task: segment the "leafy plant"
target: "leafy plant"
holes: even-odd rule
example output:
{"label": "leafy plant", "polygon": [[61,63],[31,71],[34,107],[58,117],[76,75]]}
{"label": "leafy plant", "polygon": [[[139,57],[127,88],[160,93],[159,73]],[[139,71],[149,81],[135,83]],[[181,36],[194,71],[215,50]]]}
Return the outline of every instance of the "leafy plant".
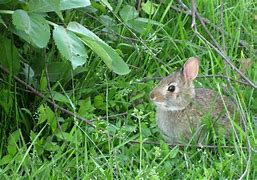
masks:
{"label": "leafy plant", "polygon": [[[67,28],[63,26],[55,24],[53,21],[47,20],[46,13],[55,12],[61,20],[64,20],[61,11],[70,9],[86,7],[91,4],[89,0],[71,0],[73,1],[59,0],[54,1],[48,0],[44,1],[36,0],[31,0],[24,4],[22,4],[24,9],[17,9],[13,11],[3,9],[0,10],[0,14],[12,14],[12,24],[4,23],[11,18],[1,19],[2,24],[7,25],[6,27],[12,32],[31,45],[37,48],[46,48],[50,39],[50,25],[54,27],[53,33],[53,39],[59,51],[63,58],[70,61],[73,68],[74,69],[85,64],[88,57],[86,48],[83,44],[87,45],[90,48],[98,55],[101,57],[109,68],[118,74],[125,74],[129,73],[129,69],[127,65],[120,56],[116,53],[114,49],[107,45],[107,44],[91,31],[78,23],[71,22]],[[7,65],[6,61],[11,62],[4,57],[0,62],[0,63],[10,69]],[[77,33],[84,31],[83,37],[78,37],[74,32],[76,29]],[[9,1],[0,2],[8,7]],[[4,44],[10,43],[12,42],[5,42]],[[16,46],[12,45],[14,49],[14,51]],[[20,64],[16,62],[13,64]],[[15,7],[9,6],[16,9]]]}

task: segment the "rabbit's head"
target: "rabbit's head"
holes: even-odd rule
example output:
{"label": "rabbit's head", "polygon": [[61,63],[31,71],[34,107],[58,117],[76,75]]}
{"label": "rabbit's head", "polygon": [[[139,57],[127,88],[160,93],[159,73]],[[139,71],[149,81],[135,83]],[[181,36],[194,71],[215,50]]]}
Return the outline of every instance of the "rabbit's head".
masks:
{"label": "rabbit's head", "polygon": [[162,79],[158,85],[153,89],[150,95],[151,100],[153,101],[156,106],[160,108],[165,110],[172,111],[182,110],[191,103],[195,95],[194,87],[192,82],[196,77],[198,73],[199,67],[199,62],[197,58],[193,57],[190,57],[186,62],[181,70],[177,71]]}

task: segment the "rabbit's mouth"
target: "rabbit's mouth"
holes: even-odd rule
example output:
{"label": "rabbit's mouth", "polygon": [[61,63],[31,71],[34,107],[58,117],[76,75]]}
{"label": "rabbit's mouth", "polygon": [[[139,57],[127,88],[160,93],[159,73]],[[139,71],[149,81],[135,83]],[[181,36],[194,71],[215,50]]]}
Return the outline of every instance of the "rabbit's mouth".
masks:
{"label": "rabbit's mouth", "polygon": [[154,104],[159,108],[166,111],[179,111],[184,109],[184,107],[179,107],[175,105],[171,105],[171,104],[168,105],[162,102],[163,103],[154,101]]}

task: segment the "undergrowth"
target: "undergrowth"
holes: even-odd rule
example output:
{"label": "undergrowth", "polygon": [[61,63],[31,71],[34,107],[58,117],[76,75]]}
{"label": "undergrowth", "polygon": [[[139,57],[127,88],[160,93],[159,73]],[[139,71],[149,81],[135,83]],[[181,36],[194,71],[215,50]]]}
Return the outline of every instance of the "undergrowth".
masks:
{"label": "undergrowth", "polygon": [[[225,78],[219,78],[214,75],[224,75],[236,80],[243,81],[208,44],[198,37],[191,27],[192,17],[183,11],[175,11],[174,6],[181,9],[176,1],[147,1],[154,3],[153,9],[140,9],[138,16],[152,20],[144,23],[137,22],[125,22],[125,15],[120,13],[124,7],[134,7],[135,1],[120,1],[115,2],[109,1],[114,10],[112,11],[98,1],[92,1],[92,6],[82,9],[65,11],[64,16],[65,22],[76,21],[82,23],[117,51],[129,66],[131,71],[126,75],[119,75],[112,73],[94,52],[89,51],[87,63],[73,71],[66,71],[58,65],[49,67],[47,72],[39,69],[39,62],[60,62],[60,55],[52,42],[44,49],[27,48],[26,42],[20,40],[17,45],[24,61],[31,66],[35,74],[32,85],[50,99],[60,106],[93,122],[96,128],[90,126],[84,122],[53,108],[43,99],[32,93],[9,76],[3,73],[0,79],[0,102],[1,106],[0,141],[0,179],[7,179],[74,179],[179,179],[183,178],[190,179],[236,179],[242,176],[248,179],[255,179],[257,171],[256,166],[257,161],[256,148],[257,93],[254,88],[231,80],[231,87]],[[155,109],[149,98],[149,93],[157,82],[150,78],[164,76],[181,67],[187,58],[196,55],[201,61],[200,76],[212,75],[207,78],[197,78],[196,87],[207,87],[228,95],[236,101],[242,115],[245,119],[245,127],[233,126],[242,131],[235,131],[233,136],[228,143],[218,139],[213,147],[177,146],[169,147],[163,140],[155,121]],[[206,24],[213,36],[221,46],[226,54],[239,69],[252,81],[256,83],[257,79],[256,45],[257,41],[256,16],[257,3],[253,0],[228,0],[224,2],[224,22],[221,21],[222,1],[212,0],[208,1],[197,1],[197,10],[201,16],[209,20],[211,24]],[[197,29],[207,40],[211,41],[200,22],[196,20]],[[21,72],[19,78],[27,79]],[[45,83],[48,79],[46,72],[50,77],[50,83]],[[250,60],[251,65],[247,66],[245,62]],[[18,38],[15,34],[10,38]],[[219,134],[211,134],[215,138]],[[2,33],[8,33],[2,28]],[[191,4],[187,3],[188,8]]]}

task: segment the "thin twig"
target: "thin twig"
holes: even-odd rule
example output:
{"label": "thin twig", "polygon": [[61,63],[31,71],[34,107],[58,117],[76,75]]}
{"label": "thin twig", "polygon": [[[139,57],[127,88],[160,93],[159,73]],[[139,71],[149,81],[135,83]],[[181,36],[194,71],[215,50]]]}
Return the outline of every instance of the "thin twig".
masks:
{"label": "thin twig", "polygon": [[[46,99],[47,102],[54,108],[56,108],[60,110],[61,112],[71,116],[76,117],[76,119],[80,120],[93,127],[96,128],[96,126],[91,121],[86,119],[82,117],[77,115],[76,113],[76,115],[72,112],[68,110],[63,108],[56,104],[52,101],[47,98],[40,92],[36,90],[36,89],[29,85],[25,82],[19,78],[17,76],[13,75],[14,80],[26,87],[28,89],[36,95],[44,99]],[[0,64],[0,69],[5,73],[10,75],[10,72],[5,68],[1,65]]]}
{"label": "thin twig", "polygon": [[192,21],[191,28],[195,29],[196,31],[197,26],[196,28],[196,23],[195,19],[196,15],[196,5],[195,0],[191,0],[192,8],[191,12],[192,14]]}

